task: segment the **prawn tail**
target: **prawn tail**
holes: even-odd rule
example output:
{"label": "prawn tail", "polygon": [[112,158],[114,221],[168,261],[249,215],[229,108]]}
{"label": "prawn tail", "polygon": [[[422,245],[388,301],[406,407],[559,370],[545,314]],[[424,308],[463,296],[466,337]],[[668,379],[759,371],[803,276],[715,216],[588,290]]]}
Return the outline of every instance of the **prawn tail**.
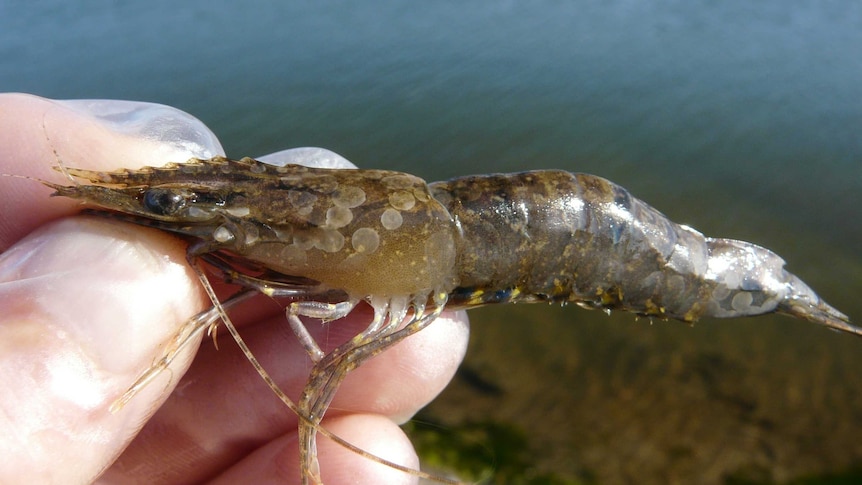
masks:
{"label": "prawn tail", "polygon": [[711,296],[704,316],[723,317],[745,316],[776,312],[823,325],[836,330],[862,336],[862,328],[853,325],[848,317],[827,303],[804,282],[800,278],[784,269],[785,262],[781,257],[769,250],[748,242],[726,239],[706,238],[709,256],[706,278],[712,288]]}
{"label": "prawn tail", "polygon": [[856,326],[851,323],[848,317],[830,305],[821,298],[799,278],[792,274],[788,273],[789,285],[795,290],[780,303],[775,311],[826,326],[833,329],[862,336],[862,328]]}

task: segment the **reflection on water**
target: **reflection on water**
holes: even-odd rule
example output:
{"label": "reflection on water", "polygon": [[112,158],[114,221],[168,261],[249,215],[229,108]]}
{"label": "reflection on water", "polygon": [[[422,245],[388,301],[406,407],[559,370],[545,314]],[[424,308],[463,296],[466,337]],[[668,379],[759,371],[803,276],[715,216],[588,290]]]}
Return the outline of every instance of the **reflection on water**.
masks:
{"label": "reflection on water", "polygon": [[[177,104],[212,126],[231,155],[255,155],[293,146],[316,145],[334,149],[361,166],[407,170],[432,180],[474,172],[556,168],[595,173],[616,181],[678,221],[688,223],[709,234],[748,239],[777,250],[797,273],[839,309],[861,320],[862,248],[862,56],[862,6],[856,2],[631,1],[429,2],[261,2],[254,6],[223,2],[12,2],[0,4],[0,89],[25,91],[53,97],[113,97]],[[621,482],[645,469],[659,482],[699,476],[717,479],[743,469],[778,480],[848,468],[862,458],[854,439],[862,429],[859,370],[858,341],[781,319],[705,323],[689,330],[682,325],[634,323],[625,315],[609,319],[574,309],[547,312],[518,307],[517,312],[478,311],[467,367],[506,392],[489,399],[460,380],[428,412],[444,412],[441,422],[494,410],[529,433],[537,464],[580,476],[589,470],[606,483]]]}

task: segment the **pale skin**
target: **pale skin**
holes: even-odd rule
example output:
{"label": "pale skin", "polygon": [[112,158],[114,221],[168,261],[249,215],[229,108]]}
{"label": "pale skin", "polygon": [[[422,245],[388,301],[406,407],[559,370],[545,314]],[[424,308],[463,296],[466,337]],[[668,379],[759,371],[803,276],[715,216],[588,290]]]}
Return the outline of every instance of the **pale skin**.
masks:
{"label": "pale skin", "polygon": [[[186,243],[164,232],[102,218],[78,216],[81,206],[73,200],[47,197],[52,191],[34,181],[0,176],[0,383],[0,483],[134,483],[232,483],[238,479],[258,483],[298,483],[299,461],[296,446],[297,418],[270,392],[224,330],[219,334],[217,351],[208,339],[199,347],[192,345],[161,375],[115,415],[107,410],[159,353],[162,346],[184,320],[211,306],[185,259]],[[468,327],[464,312],[446,312],[428,328],[368,362],[344,381],[323,423],[328,430],[370,452],[414,468],[419,465],[412,446],[398,426],[439,393],[453,375],[466,350]],[[116,126],[77,107],[27,95],[1,94],[0,99],[0,173],[21,175],[65,183],[64,177],[51,169],[59,161],[68,166],[104,170],[138,167],[221,153],[219,144],[197,120],[181,122],[187,128],[206,132],[186,144],[173,133],[170,140]],[[310,367],[309,359],[292,334],[277,303],[260,296],[233,311],[234,321],[256,356],[290,397],[298,396]],[[319,456],[324,483],[416,483],[416,478],[360,457],[320,436]],[[344,320],[326,326],[309,321],[309,330],[325,350],[363,329],[371,314],[363,307]]]}

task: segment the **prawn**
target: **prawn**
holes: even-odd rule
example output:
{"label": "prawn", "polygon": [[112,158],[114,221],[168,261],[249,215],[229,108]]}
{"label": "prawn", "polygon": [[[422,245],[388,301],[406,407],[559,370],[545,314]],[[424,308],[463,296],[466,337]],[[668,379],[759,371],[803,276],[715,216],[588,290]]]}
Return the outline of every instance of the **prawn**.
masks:
{"label": "prawn", "polygon": [[[363,452],[319,426],[341,382],[352,369],[432,323],[445,307],[466,309],[489,304],[515,302],[572,302],[589,309],[623,310],[650,317],[693,322],[702,317],[726,318],[779,312],[860,336],[862,331],[784,267],[785,261],[768,249],[743,241],[707,237],[692,228],[675,223],[616,184],[595,175],[553,171],[468,176],[430,184],[410,174],[384,170],[311,168],[297,165],[277,166],[250,159],[215,158],[105,173],[57,166],[76,183],[69,186],[43,181],[56,195],[78,199],[96,208],[87,210],[181,235],[191,241],[186,254],[214,306],[185,323],[154,363],[111,408],[117,411],[160,372],[194,336],[223,322],[267,384],[299,417],[301,482],[321,483],[316,452],[316,435],[323,434],[367,457],[426,478],[437,478],[396,465]],[[287,300],[286,319],[313,363],[305,388],[294,405],[251,354],[232,324],[226,310],[256,293]],[[299,317],[334,321],[348,314],[362,301],[374,310],[367,328],[331,352],[324,354]],[[208,272],[241,288],[220,302],[209,281]]]}

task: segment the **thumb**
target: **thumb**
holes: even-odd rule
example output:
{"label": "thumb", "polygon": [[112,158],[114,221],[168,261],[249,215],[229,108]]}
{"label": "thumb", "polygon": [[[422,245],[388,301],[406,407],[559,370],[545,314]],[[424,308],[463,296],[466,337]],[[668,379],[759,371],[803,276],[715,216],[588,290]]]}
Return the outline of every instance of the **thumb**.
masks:
{"label": "thumb", "polygon": [[110,465],[166,397],[186,369],[197,345],[189,345],[170,366],[120,411],[112,414],[109,409],[143,370],[147,369],[178,326],[207,305],[192,271],[186,266],[183,243],[158,231],[89,217],[76,217],[44,226],[0,255],[0,378],[5,390],[0,395],[0,428],[5,436],[0,437],[0,483],[84,483],[92,480]]}

